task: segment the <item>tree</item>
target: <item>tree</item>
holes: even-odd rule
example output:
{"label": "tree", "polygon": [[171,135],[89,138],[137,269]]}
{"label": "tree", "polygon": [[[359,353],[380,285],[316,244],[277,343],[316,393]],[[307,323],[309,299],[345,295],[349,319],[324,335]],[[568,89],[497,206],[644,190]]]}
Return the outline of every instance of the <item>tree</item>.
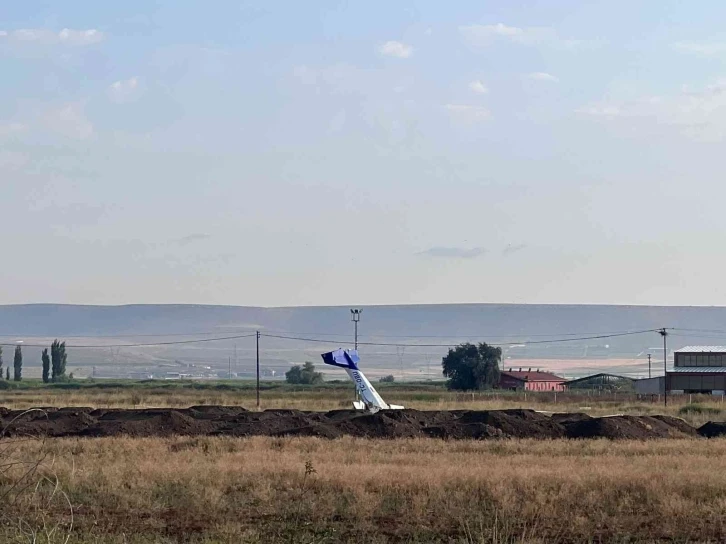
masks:
{"label": "tree", "polygon": [[51,381],[56,382],[65,380],[65,374],[67,362],[67,358],[65,342],[60,342],[56,339],[51,346],[51,369],[52,373],[51,377]]}
{"label": "tree", "polygon": [[48,350],[47,348],[42,351],[42,378],[44,383],[49,383],[50,379],[50,358],[48,354]]}
{"label": "tree", "polygon": [[490,346],[482,342],[478,346],[470,343],[464,343],[449,351],[447,355],[442,359],[442,367],[444,376],[449,378],[447,385],[449,389],[462,390],[480,390],[492,388],[498,384],[500,375],[499,365],[502,353],[501,348]]}
{"label": "tree", "polygon": [[324,382],[322,373],[315,371],[315,365],[311,362],[305,362],[303,366],[297,365],[293,365],[289,371],[287,371],[285,375],[287,383],[296,384],[319,384]]}
{"label": "tree", "polygon": [[384,383],[393,383],[395,382],[395,378],[394,375],[389,375],[379,378],[379,382]]}
{"label": "tree", "polygon": [[60,364],[60,376],[65,379],[66,373],[67,359],[66,346],[65,341],[60,344],[60,351],[61,355]]}
{"label": "tree", "polygon": [[20,345],[17,345],[15,349],[14,360],[14,381],[22,381],[22,362],[23,358],[22,353],[22,349]]}
{"label": "tree", "polygon": [[6,368],[6,374],[5,378],[7,382],[8,381],[10,380],[10,370],[9,366],[7,367]]}

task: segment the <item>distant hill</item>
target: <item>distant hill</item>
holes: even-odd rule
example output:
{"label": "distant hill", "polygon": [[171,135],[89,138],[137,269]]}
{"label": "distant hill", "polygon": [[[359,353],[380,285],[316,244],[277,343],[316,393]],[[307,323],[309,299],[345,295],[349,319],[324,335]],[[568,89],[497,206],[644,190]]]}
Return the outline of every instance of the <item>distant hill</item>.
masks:
{"label": "distant hill", "polygon": [[[448,305],[365,306],[360,324],[361,355],[368,368],[392,369],[412,378],[417,374],[437,375],[441,357],[447,347],[467,340],[506,344],[533,343],[525,346],[505,346],[505,356],[515,361],[571,359],[594,360],[632,360],[636,367],[649,350],[660,361],[661,338],[655,333],[563,342],[553,340],[666,327],[691,330],[673,331],[669,339],[669,349],[689,344],[726,344],[726,333],[704,331],[726,331],[726,308],[583,305],[456,304]],[[259,329],[263,334],[308,339],[313,341],[263,337],[261,343],[263,365],[280,373],[292,362],[319,361],[320,351],[352,345],[353,330],[348,307],[305,307],[273,308],[191,305],[80,306],[73,305],[36,304],[0,306],[0,334],[8,345],[20,339],[27,345],[44,345],[52,338],[66,339],[74,362],[79,365],[150,366],[180,361],[226,369],[237,345],[236,371],[251,372],[254,362],[254,337],[197,344],[118,348],[102,347],[114,344],[151,343],[247,334]],[[39,348],[27,347],[26,361],[39,358]],[[74,345],[103,345],[95,349],[72,349]],[[365,343],[406,345],[369,345]],[[148,335],[171,335],[162,338]]]}

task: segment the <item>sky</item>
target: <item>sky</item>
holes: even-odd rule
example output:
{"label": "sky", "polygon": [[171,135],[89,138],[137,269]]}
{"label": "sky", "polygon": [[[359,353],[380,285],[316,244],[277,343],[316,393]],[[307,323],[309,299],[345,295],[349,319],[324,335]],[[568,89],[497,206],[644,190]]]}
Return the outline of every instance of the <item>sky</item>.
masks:
{"label": "sky", "polygon": [[726,305],[726,185],[723,180],[726,121],[726,4],[715,0],[548,1],[360,2],[129,0],[122,2],[25,0],[5,3],[0,10],[0,228],[2,253],[0,303],[52,302],[89,304],[180,303],[272,306],[480,302]]}

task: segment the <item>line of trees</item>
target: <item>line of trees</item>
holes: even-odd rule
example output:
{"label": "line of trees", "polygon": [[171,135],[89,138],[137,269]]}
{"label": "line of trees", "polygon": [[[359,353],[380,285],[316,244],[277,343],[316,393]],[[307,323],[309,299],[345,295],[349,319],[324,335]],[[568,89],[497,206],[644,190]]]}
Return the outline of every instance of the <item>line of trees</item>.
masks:
{"label": "line of trees", "polygon": [[[50,352],[50,356],[47,348],[43,350],[41,358],[42,366],[42,378],[44,383],[67,381],[66,373],[67,361],[66,344],[56,339],[51,345]],[[13,381],[22,381],[23,354],[21,345],[15,347],[13,362]],[[2,346],[0,346],[0,381],[3,376],[3,355]],[[9,363],[5,370],[5,380],[10,381],[10,367]]]}

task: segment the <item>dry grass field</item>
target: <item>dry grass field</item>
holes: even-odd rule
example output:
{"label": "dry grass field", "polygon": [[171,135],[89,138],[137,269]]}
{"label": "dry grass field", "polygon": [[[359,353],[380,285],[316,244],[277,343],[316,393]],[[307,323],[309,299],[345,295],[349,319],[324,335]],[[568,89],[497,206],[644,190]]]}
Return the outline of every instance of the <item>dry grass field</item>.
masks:
{"label": "dry grass field", "polygon": [[457,543],[650,542],[722,542],[726,536],[726,440],[608,441],[604,440],[510,441],[371,440],[345,439],[330,441],[314,438],[176,438],[164,439],[61,439],[45,442],[5,442],[3,448],[17,460],[44,457],[39,467],[20,487],[5,495],[27,466],[6,467],[0,476],[3,498],[1,542],[60,542],[81,543],[214,543],[453,542]]}
{"label": "dry grass field", "polygon": [[[430,439],[366,440],[362,439],[187,437],[121,438],[0,440],[0,542],[153,544],[158,543],[301,543],[370,542],[532,543],[609,542],[722,542],[726,540],[726,439],[696,439],[636,441],[583,440],[525,440],[449,441]],[[696,426],[710,419],[725,420],[723,404],[710,398],[673,398],[667,410],[659,403],[609,395],[550,395],[454,394],[438,388],[397,385],[384,390],[385,397],[419,409],[486,409],[523,407],[554,411],[585,411],[595,416],[614,413],[679,415]],[[73,389],[34,388],[0,391],[0,405],[23,409],[31,406],[178,407],[202,404],[241,405],[254,410],[254,389],[133,387]],[[262,407],[324,410],[347,406],[351,398],[348,387],[263,390]]]}

